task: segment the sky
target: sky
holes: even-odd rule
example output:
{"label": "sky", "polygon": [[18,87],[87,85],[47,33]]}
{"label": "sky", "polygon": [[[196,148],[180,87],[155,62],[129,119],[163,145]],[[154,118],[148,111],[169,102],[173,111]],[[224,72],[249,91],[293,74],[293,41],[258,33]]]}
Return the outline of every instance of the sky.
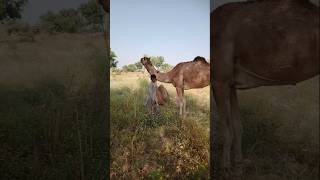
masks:
{"label": "sky", "polygon": [[172,65],[175,65],[180,62],[192,60],[197,56],[202,56],[208,59],[209,55],[209,30],[210,0],[133,0],[111,0],[110,25],[110,45],[112,50],[118,57],[117,59],[119,62],[118,66],[122,67],[124,65],[134,63],[140,60],[144,55],[153,56],[163,56],[166,62]]}

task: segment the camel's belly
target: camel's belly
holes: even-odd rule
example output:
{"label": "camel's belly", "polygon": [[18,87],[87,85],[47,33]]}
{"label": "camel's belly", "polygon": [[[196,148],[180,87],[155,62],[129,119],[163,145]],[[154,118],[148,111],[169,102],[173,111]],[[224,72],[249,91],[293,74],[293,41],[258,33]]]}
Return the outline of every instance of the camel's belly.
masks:
{"label": "camel's belly", "polygon": [[209,85],[210,85],[210,81],[205,81],[195,84],[184,84],[184,90],[194,89],[203,88]]}
{"label": "camel's belly", "polygon": [[270,71],[270,74],[272,74],[272,76],[268,76],[268,74],[258,73],[260,72],[255,72],[240,66],[241,65],[237,65],[235,69],[234,82],[234,86],[239,89],[247,89],[262,86],[285,85],[294,85],[299,82],[309,79],[319,74],[319,67],[306,68],[308,69],[307,71],[303,69],[296,67],[291,66],[283,67],[277,67],[280,69],[274,69]]}

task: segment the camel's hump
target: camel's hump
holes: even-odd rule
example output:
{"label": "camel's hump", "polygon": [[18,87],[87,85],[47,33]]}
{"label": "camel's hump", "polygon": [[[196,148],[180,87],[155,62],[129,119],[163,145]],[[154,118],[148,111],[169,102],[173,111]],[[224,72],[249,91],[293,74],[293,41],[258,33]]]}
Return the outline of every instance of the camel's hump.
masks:
{"label": "camel's hump", "polygon": [[195,57],[193,61],[195,62],[199,61],[207,63],[207,62],[204,57],[198,56],[196,57]]}

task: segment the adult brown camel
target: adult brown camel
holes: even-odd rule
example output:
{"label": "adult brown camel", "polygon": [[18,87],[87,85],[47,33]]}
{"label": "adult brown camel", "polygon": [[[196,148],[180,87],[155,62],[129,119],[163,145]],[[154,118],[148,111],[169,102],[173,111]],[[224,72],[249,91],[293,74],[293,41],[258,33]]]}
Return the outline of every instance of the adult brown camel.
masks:
{"label": "adult brown camel", "polygon": [[[214,97],[211,102],[216,101],[219,118],[218,119],[221,123],[222,127],[221,131],[223,140],[222,145],[222,167],[229,172],[233,172],[237,175],[241,175],[242,169],[242,155],[241,146],[242,126],[240,118],[236,89],[248,89],[263,86],[286,85],[294,85],[299,82],[309,79],[319,74],[319,8],[307,0],[258,0],[254,1],[233,3],[226,4],[218,8],[211,13],[210,25],[211,33],[210,39],[211,69],[211,81]],[[211,170],[213,173],[214,167],[214,143],[211,144]],[[231,148],[233,151],[234,171],[230,171],[231,163]],[[214,131],[210,131],[211,140],[215,141]],[[214,129],[214,122],[211,123],[211,129]]]}
{"label": "adult brown camel", "polygon": [[186,62],[182,62],[178,64],[170,71],[166,73],[162,73],[157,70],[151,63],[150,58],[146,57],[141,58],[141,62],[150,74],[156,75],[158,81],[166,83],[170,83],[176,88],[177,96],[177,101],[180,109],[179,114],[185,116],[186,108],[186,101],[184,95],[184,90],[186,90],[207,87],[210,83],[210,64],[203,57],[197,56],[191,61]]}

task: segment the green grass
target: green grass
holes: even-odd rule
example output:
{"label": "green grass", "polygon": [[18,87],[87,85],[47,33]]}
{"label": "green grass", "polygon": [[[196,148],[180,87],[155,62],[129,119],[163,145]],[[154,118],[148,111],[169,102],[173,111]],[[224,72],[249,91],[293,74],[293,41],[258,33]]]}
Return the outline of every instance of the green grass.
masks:
{"label": "green grass", "polygon": [[[250,90],[242,91],[238,91],[241,117],[243,125],[243,140],[242,144],[244,157],[244,172],[243,179],[253,180],[258,179],[264,180],[275,179],[281,179],[296,180],[300,179],[309,180],[318,179],[319,175],[319,76],[310,80],[301,83],[296,86],[262,87]],[[221,137],[220,137],[217,150],[221,152]],[[221,160],[218,157],[217,161]]]}
{"label": "green grass", "polygon": [[[23,43],[13,42],[15,48],[5,43],[1,45],[0,64],[0,143],[0,179],[107,179],[108,151],[107,146],[106,101],[106,83],[105,79],[106,63],[103,40],[99,46],[97,38],[93,43],[91,38],[87,38],[82,35],[70,35],[66,34],[53,36],[43,34],[36,37],[36,41]],[[72,45],[71,40],[76,43]],[[81,47],[83,51],[79,54]]]}
{"label": "green grass", "polygon": [[[252,91],[253,97],[250,98],[244,94],[240,108],[244,126],[243,143],[243,147],[245,155],[245,159],[249,160],[245,166],[245,177],[248,179],[303,179],[310,180],[319,178],[319,144],[317,140],[319,133],[319,126],[317,121],[319,120],[319,112],[313,110],[319,106],[319,102],[311,100],[319,99],[319,95],[315,91],[317,88],[316,78],[296,87],[282,87],[266,88],[264,93],[260,92],[263,88]],[[259,93],[265,96],[255,97]],[[302,93],[299,97],[296,95]]]}
{"label": "green grass", "polygon": [[[174,101],[170,101],[166,106],[162,107],[160,115],[147,115],[144,103],[148,83],[145,79],[136,81],[137,87],[132,89],[125,86],[112,88],[110,96],[111,124],[111,168],[112,178],[117,179],[121,178],[126,179],[142,178],[151,179],[170,179],[174,178],[185,179],[197,179],[201,177],[208,177],[209,135],[208,122],[209,124],[209,107],[200,107],[195,103],[191,103],[198,100],[188,96],[188,108],[189,114],[187,118],[181,122],[178,113],[178,109]],[[197,111],[202,108],[203,114],[198,116]],[[169,95],[174,98],[174,93]]]}

